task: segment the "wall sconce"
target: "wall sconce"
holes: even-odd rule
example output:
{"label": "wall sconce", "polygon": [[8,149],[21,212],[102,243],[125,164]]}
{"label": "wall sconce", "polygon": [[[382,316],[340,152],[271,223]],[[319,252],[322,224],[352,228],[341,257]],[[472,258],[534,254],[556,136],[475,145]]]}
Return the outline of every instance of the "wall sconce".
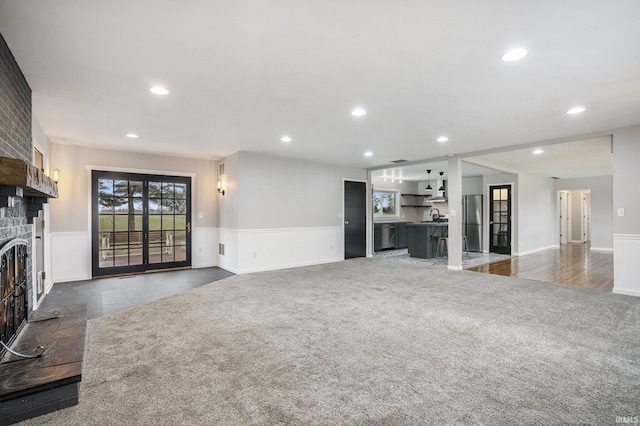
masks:
{"label": "wall sconce", "polygon": [[58,183],[59,175],[59,169],[55,169],[53,172],[53,178],[54,182]]}
{"label": "wall sconce", "polygon": [[217,182],[217,189],[218,193],[221,193],[224,197],[225,193],[225,190],[223,189],[221,180],[219,179]]}

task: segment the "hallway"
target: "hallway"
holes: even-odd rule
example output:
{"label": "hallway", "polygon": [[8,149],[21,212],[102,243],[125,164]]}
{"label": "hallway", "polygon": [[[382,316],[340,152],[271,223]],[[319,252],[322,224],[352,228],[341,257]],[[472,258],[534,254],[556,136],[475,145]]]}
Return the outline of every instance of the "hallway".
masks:
{"label": "hallway", "polygon": [[559,249],[550,249],[519,257],[515,257],[491,263],[466,268],[466,270],[485,273],[559,283],[582,287],[592,288],[610,292],[613,288],[613,252],[590,251],[590,243],[570,243],[561,245]]}

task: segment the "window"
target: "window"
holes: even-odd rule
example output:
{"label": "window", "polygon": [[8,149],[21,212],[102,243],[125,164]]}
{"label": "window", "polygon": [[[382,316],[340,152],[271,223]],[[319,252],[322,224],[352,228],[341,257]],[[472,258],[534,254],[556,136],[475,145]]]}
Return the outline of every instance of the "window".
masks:
{"label": "window", "polygon": [[373,194],[373,212],[375,217],[399,217],[399,191],[383,190],[376,190]]}

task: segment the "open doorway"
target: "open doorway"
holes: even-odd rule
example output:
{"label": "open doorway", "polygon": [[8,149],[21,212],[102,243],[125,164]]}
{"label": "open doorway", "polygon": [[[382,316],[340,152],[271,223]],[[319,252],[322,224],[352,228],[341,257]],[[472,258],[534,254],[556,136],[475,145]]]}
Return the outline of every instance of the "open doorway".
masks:
{"label": "open doorway", "polygon": [[580,189],[578,190],[566,190],[558,191],[558,238],[559,244],[578,243],[586,243],[591,241],[591,189]]}

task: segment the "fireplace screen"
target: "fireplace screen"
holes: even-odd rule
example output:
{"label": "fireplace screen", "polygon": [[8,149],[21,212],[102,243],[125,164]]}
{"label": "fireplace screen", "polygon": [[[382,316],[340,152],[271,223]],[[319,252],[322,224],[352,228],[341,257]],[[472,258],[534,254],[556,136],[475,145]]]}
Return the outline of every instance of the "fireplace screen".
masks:
{"label": "fireplace screen", "polygon": [[5,354],[6,348],[11,344],[26,321],[28,309],[27,290],[27,241],[22,239],[13,239],[4,245],[0,250],[0,296],[2,297],[0,307],[1,320],[0,325],[0,336],[2,344],[0,348],[0,358]]}

